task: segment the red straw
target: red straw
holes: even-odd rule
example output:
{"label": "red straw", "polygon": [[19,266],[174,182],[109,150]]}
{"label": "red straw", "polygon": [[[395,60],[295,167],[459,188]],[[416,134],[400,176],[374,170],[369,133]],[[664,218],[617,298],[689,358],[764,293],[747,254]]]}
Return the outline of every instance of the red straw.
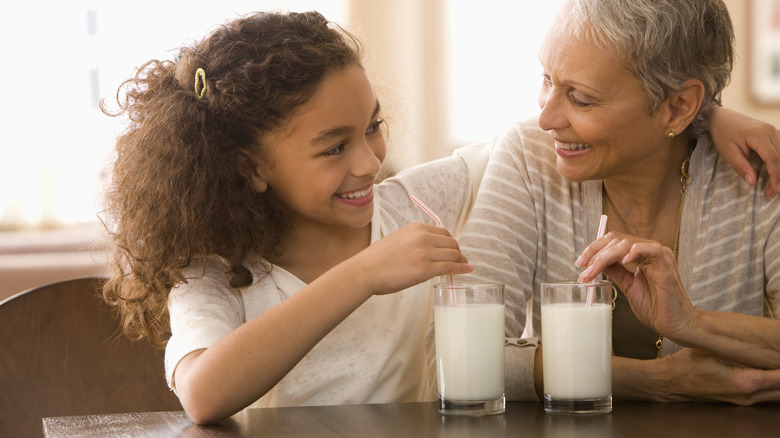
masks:
{"label": "red straw", "polygon": [[[417,205],[434,220],[439,228],[446,228],[443,222],[439,216],[428,206],[424,202],[414,195],[409,195],[410,199]],[[455,298],[454,291],[455,290],[451,289],[451,296],[453,305],[455,305]],[[454,284],[452,276],[448,276],[449,285],[453,286]]]}
{"label": "red straw", "polygon": [[437,226],[441,228],[445,228],[444,224],[440,217],[429,207],[422,201],[414,195],[409,195],[410,199],[416,204],[432,218],[436,222]]}
{"label": "red straw", "polygon": [[[597,239],[603,237],[605,233],[607,221],[607,215],[602,214],[600,218],[599,228],[597,234]],[[587,306],[591,306],[592,304],[594,292],[595,292],[594,287],[590,287],[587,294],[586,303]]]}

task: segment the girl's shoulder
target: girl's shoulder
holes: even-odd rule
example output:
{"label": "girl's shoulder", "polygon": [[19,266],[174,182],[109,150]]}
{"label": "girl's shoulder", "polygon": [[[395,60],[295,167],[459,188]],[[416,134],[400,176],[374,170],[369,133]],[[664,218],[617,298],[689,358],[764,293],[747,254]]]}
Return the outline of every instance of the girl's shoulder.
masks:
{"label": "girl's shoulder", "polygon": [[182,269],[182,277],[187,282],[204,279],[220,283],[229,283],[229,263],[223,257],[216,255],[210,255],[205,257],[194,259],[188,265]]}
{"label": "girl's shoulder", "polygon": [[229,263],[220,256],[213,255],[193,261],[182,272],[184,279],[173,288],[169,297],[169,306],[173,315],[183,312],[190,313],[195,309],[202,314],[212,312],[233,314],[232,320],[245,320],[265,311],[282,301],[284,295],[297,285],[288,285],[283,281],[277,281],[277,275],[273,275],[273,265],[261,258],[249,259],[254,263],[244,263],[252,275],[251,283],[238,287],[231,285],[232,275]]}

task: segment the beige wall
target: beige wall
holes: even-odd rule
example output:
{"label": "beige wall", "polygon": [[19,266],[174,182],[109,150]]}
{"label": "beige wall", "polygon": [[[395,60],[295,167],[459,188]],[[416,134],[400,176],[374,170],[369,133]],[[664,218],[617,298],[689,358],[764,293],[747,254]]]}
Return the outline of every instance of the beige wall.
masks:
{"label": "beige wall", "polygon": [[758,104],[750,97],[749,82],[750,42],[750,27],[749,16],[750,0],[723,0],[729,9],[736,34],[736,43],[737,59],[731,82],[723,94],[723,105],[767,121],[780,128],[780,105],[771,106]]}
{"label": "beige wall", "polygon": [[372,84],[383,106],[383,115],[389,122],[390,130],[388,158],[396,168],[404,168],[437,158],[449,152],[448,147],[441,144],[446,138],[446,70],[447,61],[444,54],[446,25],[446,0],[397,0],[390,2],[378,0],[352,0],[349,4],[347,25],[363,44],[365,65]]}

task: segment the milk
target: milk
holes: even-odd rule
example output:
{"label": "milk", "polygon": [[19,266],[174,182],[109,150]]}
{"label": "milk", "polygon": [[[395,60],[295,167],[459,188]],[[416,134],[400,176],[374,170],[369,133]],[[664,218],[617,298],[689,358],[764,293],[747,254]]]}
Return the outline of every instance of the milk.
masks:
{"label": "milk", "polygon": [[436,356],[439,395],[448,400],[494,400],[504,396],[504,304],[461,304],[456,306],[434,305]]}
{"label": "milk", "polygon": [[541,305],[544,384],[544,393],[557,399],[588,399],[605,397],[611,393],[611,305],[601,303],[587,306],[583,303],[554,303]]}

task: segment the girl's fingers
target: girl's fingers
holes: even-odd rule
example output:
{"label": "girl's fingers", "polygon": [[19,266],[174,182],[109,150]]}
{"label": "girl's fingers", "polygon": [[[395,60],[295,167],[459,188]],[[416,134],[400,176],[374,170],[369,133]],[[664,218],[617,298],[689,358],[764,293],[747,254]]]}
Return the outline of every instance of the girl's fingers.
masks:
{"label": "girl's fingers", "polygon": [[755,147],[751,144],[748,146],[752,149],[759,155],[764,162],[768,173],[770,177],[770,181],[767,188],[767,194],[771,197],[775,196],[780,190],[780,130],[775,129],[765,142],[766,147]]}

